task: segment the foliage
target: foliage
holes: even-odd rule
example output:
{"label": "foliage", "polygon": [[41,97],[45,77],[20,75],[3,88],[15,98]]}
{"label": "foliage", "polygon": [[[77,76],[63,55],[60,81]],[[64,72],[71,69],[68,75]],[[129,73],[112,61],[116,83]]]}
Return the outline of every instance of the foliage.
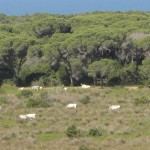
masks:
{"label": "foliage", "polygon": [[33,96],[33,95],[32,91],[28,90],[22,90],[20,94],[18,95],[28,98],[32,96]]}
{"label": "foliage", "polygon": [[120,74],[121,81],[124,83],[131,83],[129,84],[133,83],[132,84],[136,83],[137,76],[136,71],[136,66],[135,62],[131,62],[130,64],[127,64],[123,66],[120,70],[119,74]]}
{"label": "foliage", "polygon": [[43,99],[48,100],[48,92],[44,91],[41,93],[40,94],[40,98]]}
{"label": "foliage", "polygon": [[50,77],[42,76],[39,80],[39,84],[42,86],[49,86],[51,82],[51,81]]}
{"label": "foliage", "polygon": [[96,79],[106,80],[111,84],[145,83],[149,83],[149,70],[148,66],[150,57],[149,53],[150,43],[150,27],[150,12],[128,11],[130,12],[96,12],[83,14],[67,15],[55,15],[43,13],[38,13],[28,16],[7,16],[4,14],[0,14],[0,72],[0,77],[2,81],[9,79],[13,81],[17,85],[31,85],[32,82],[36,80],[40,80],[41,85],[50,86],[54,86],[62,84],[65,85],[78,85],[82,82],[89,82],[89,78],[92,77],[95,85],[96,85]]}
{"label": "foliage", "polygon": [[0,88],[1,86],[3,81],[0,77]]}
{"label": "foliage", "polygon": [[92,128],[90,129],[88,134],[91,136],[102,136],[104,134],[104,130],[95,128]]}
{"label": "foliage", "polygon": [[141,89],[145,87],[144,85],[139,85],[138,88]]}
{"label": "foliage", "polygon": [[60,80],[61,84],[65,85],[66,86],[70,84],[69,82],[69,78],[66,67],[62,65],[58,68],[60,69],[58,70],[56,75],[59,80]]}
{"label": "foliage", "polygon": [[75,125],[72,125],[68,127],[66,131],[66,134],[67,136],[72,138],[73,137],[79,137],[80,135],[80,130],[77,129]]}
{"label": "foliage", "polygon": [[35,98],[33,99],[31,98],[27,100],[26,106],[29,108],[36,108],[45,107],[43,108],[49,107],[49,104],[47,100],[38,98],[36,100]]}
{"label": "foliage", "polygon": [[143,104],[149,104],[150,102],[150,101],[147,97],[143,96],[142,97],[134,99],[134,104],[138,105]]}
{"label": "foliage", "polygon": [[79,147],[79,150],[88,150],[90,149],[86,146],[83,145]]}
{"label": "foliage", "polygon": [[8,102],[6,98],[2,97],[0,97],[0,105],[5,104],[9,103]]}
{"label": "foliage", "polygon": [[52,72],[50,76],[42,76],[39,80],[39,84],[43,86],[56,86],[61,84],[59,80],[57,79],[57,75],[56,74]]}
{"label": "foliage", "polygon": [[89,65],[88,71],[89,75],[93,77],[94,78],[101,78],[102,80],[106,78],[109,80],[114,77],[116,76],[117,69],[118,69],[116,61],[109,59],[101,59],[101,60],[93,62],[93,63]]}
{"label": "foliage", "polygon": [[141,76],[143,79],[143,80],[147,80],[146,81],[149,85],[150,81],[149,83],[150,75],[150,59],[146,59],[142,61],[142,65],[139,67]]}
{"label": "foliage", "polygon": [[90,97],[88,96],[86,96],[84,97],[79,101],[83,104],[87,104],[90,103]]}

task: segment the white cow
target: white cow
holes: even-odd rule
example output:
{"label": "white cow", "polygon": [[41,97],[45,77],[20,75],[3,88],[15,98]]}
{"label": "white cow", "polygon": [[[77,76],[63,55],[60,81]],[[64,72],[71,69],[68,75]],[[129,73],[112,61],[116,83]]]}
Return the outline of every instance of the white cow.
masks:
{"label": "white cow", "polygon": [[65,107],[68,108],[76,108],[77,106],[77,104],[69,104]]}
{"label": "white cow", "polygon": [[26,115],[27,119],[31,120],[34,119],[35,119],[36,114],[28,114]]}
{"label": "white cow", "polygon": [[120,105],[113,105],[109,107],[109,109],[114,110],[116,110],[120,108]]}
{"label": "white cow", "polygon": [[22,121],[26,121],[27,120],[27,116],[25,115],[20,115],[19,117]]}
{"label": "white cow", "polygon": [[64,89],[65,93],[67,91],[67,87],[65,87]]}
{"label": "white cow", "polygon": [[81,84],[82,88],[90,88],[92,86],[89,85]]}
{"label": "white cow", "polygon": [[38,90],[37,91],[39,90],[39,86],[32,86],[33,91],[34,90]]}
{"label": "white cow", "polygon": [[20,87],[19,90],[21,90],[21,91],[25,89],[24,87]]}
{"label": "white cow", "polygon": [[43,90],[43,87],[41,86],[38,88],[41,90]]}

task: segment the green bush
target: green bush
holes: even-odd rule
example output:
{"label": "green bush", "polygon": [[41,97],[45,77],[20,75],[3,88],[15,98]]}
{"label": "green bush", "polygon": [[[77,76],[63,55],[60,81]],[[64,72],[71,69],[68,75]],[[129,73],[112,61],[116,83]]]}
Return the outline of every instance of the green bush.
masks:
{"label": "green bush", "polygon": [[101,93],[97,92],[94,94],[96,97],[100,96],[100,94]]}
{"label": "green bush", "polygon": [[90,149],[83,145],[79,147],[79,150],[88,150]]}
{"label": "green bush", "polygon": [[43,99],[28,99],[27,103],[26,104],[27,107],[32,108],[36,108],[43,107],[46,108],[44,107],[49,107],[49,104],[47,100]]}
{"label": "green bush", "polygon": [[44,99],[48,100],[48,92],[45,91],[41,93],[40,96],[41,99]]}
{"label": "green bush", "polygon": [[138,105],[141,104],[146,104],[150,103],[150,100],[147,98],[143,96],[142,97],[134,99],[134,104]]}
{"label": "green bush", "polygon": [[20,94],[18,95],[28,98],[34,95],[33,94],[30,90],[22,90]]}
{"label": "green bush", "polygon": [[75,125],[72,125],[68,127],[66,133],[67,136],[70,137],[79,137],[80,135],[80,130],[77,130],[77,129]]}
{"label": "green bush", "polygon": [[7,104],[8,103],[6,99],[7,98],[1,97],[0,98],[0,105],[5,104]]}
{"label": "green bush", "polygon": [[15,86],[15,84],[13,80],[11,79],[6,79],[4,80],[3,81],[3,86],[6,87],[11,86]]}
{"label": "green bush", "polygon": [[56,76],[57,78],[61,83],[62,84],[66,86],[70,85],[70,83],[69,76],[67,72],[67,68],[63,65],[61,64],[58,71],[57,70]]}
{"label": "green bush", "polygon": [[39,81],[39,85],[44,86],[50,86],[50,78],[45,76],[44,76],[40,78]]}
{"label": "green bush", "polygon": [[92,136],[102,136],[104,134],[104,130],[95,128],[93,128],[89,130],[89,135]]}
{"label": "green bush", "polygon": [[139,85],[138,88],[141,89],[145,87],[144,85]]}
{"label": "green bush", "polygon": [[87,104],[90,103],[90,97],[88,96],[86,96],[82,98],[80,102],[83,104]]}

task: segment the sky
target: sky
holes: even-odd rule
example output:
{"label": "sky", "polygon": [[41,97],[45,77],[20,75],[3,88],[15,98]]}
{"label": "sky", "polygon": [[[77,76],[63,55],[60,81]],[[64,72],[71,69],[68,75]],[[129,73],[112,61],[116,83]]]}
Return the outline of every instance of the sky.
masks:
{"label": "sky", "polygon": [[15,15],[22,15],[38,13],[60,14],[73,14],[90,12],[99,11],[126,11],[133,10],[146,11],[150,11],[150,0],[0,0],[0,13],[3,13],[10,16]]}

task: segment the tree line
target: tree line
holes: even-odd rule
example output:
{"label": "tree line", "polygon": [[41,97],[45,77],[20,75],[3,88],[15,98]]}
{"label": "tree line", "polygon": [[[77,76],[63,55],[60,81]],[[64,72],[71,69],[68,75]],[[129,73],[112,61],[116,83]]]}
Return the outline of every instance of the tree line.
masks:
{"label": "tree line", "polygon": [[18,86],[27,86],[36,83],[44,86],[71,85],[79,85],[83,83],[98,85],[99,83],[104,84],[105,82],[109,85],[124,84],[149,84],[150,80],[150,26],[150,12],[132,11],[127,12],[97,12],[80,14],[66,15],[58,15],[43,13],[37,13],[32,15],[16,16],[7,16],[4,14],[0,14],[0,83],[11,82]]}

